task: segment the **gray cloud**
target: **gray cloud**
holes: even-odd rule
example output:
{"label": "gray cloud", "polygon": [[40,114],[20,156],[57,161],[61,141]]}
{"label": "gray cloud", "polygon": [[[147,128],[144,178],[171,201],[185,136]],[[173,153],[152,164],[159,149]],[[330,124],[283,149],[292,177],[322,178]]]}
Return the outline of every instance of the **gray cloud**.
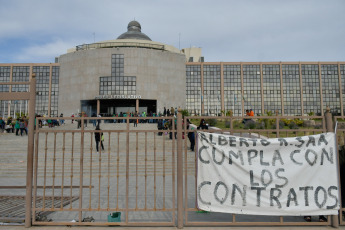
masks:
{"label": "gray cloud", "polygon": [[[19,56],[13,57],[12,62],[42,60],[51,55],[50,60],[59,55],[65,53],[66,49],[84,43],[93,43],[95,33],[95,41],[114,39],[127,30],[127,23],[135,18],[141,23],[143,32],[153,40],[183,48],[193,46],[202,47],[206,61],[345,61],[345,50],[344,45],[345,29],[345,1],[341,0],[326,1],[322,0],[270,0],[262,1],[256,0],[238,1],[230,0],[208,1],[204,0],[176,1],[166,1],[154,0],[146,1],[136,0],[130,1],[96,0],[39,0],[23,1],[15,0],[9,1],[1,0],[0,17],[0,49],[13,41],[23,40],[28,41],[28,46],[11,51]],[[42,51],[31,54],[34,49]]]}

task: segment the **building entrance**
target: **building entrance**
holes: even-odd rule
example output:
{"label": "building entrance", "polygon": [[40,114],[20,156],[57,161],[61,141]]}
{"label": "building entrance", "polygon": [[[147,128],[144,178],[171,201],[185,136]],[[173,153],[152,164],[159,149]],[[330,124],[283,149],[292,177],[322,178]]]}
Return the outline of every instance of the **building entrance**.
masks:
{"label": "building entrance", "polygon": [[[99,99],[99,112],[102,117],[110,117],[114,114],[127,113],[134,113],[138,110],[139,113],[145,112],[148,113],[153,112],[151,113],[156,113],[157,106],[157,102],[156,100],[130,99]],[[97,114],[97,100],[81,100],[81,111],[86,113],[88,117],[93,115],[91,114]],[[137,100],[138,100],[138,109],[137,106]]]}

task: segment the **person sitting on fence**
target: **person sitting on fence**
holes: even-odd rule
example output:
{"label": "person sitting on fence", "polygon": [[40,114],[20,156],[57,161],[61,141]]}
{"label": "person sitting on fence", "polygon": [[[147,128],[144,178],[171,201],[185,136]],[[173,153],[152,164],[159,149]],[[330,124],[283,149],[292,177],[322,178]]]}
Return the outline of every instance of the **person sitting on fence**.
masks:
{"label": "person sitting on fence", "polygon": [[[246,115],[247,117],[250,116],[250,113],[248,109],[246,111]],[[243,119],[242,123],[244,124],[249,120],[251,119]]]}
{"label": "person sitting on fence", "polygon": [[254,111],[251,109],[250,109],[249,113],[250,114],[248,115],[253,117],[254,115]]}
{"label": "person sitting on fence", "polygon": [[198,125],[197,129],[208,129],[208,125],[207,125],[205,120],[203,119],[201,119],[199,126]]}

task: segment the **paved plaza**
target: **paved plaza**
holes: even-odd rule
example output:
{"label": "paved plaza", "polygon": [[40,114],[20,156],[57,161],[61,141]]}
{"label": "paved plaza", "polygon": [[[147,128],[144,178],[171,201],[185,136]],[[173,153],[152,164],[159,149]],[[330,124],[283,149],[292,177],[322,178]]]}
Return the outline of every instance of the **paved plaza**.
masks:
{"label": "paved plaza", "polygon": [[[96,222],[107,222],[108,210],[120,210],[122,214],[121,219],[125,221],[126,196],[128,196],[128,208],[132,210],[128,217],[129,222],[172,222],[174,203],[177,199],[176,186],[176,142],[171,140],[164,131],[160,137],[157,132],[157,124],[139,124],[135,128],[132,123],[128,125],[132,132],[127,136],[126,132],[127,124],[121,123],[101,123],[101,129],[105,136],[104,145],[104,150],[97,154],[93,132],[95,128],[90,122],[85,129],[85,133],[81,134],[75,121],[72,125],[70,120],[63,126],[51,128],[42,128],[39,134],[37,154],[37,186],[36,197],[52,197],[57,200],[64,198],[72,200],[63,204],[59,203],[57,208],[54,202],[49,203],[47,207],[57,209],[47,215],[47,219],[52,219],[53,222],[67,222],[78,219],[79,215],[78,211],[73,211],[81,206],[84,210],[82,217],[92,216]],[[17,136],[13,133],[0,133],[0,186],[26,186],[27,136]],[[184,141],[186,145],[183,158],[184,165],[184,186],[187,186],[187,208],[195,208],[195,153],[188,149],[189,143]],[[200,213],[191,210],[188,214],[188,221],[216,221],[221,222],[232,221],[232,215],[219,213]],[[279,222],[279,217],[271,216],[264,216],[236,215],[236,221],[241,222],[261,221],[274,222]],[[0,189],[0,195],[5,196],[14,195],[25,196],[25,188],[17,189]],[[284,222],[304,222],[303,217],[284,217]],[[64,229],[64,227],[35,227],[32,229]],[[301,227],[271,227],[275,229],[302,229]],[[234,227],[231,229],[266,229],[262,227],[254,228]],[[331,227],[309,227],[303,229],[327,229]],[[6,229],[22,229],[18,226],[6,226]],[[74,227],[74,229],[83,229],[86,227]],[[313,217],[313,222],[317,222],[317,217]],[[135,229],[127,227],[119,229]],[[175,229],[175,228],[160,228],[158,229]],[[190,227],[186,229],[202,229]],[[50,132],[57,129],[58,133]],[[127,147],[127,137],[130,143]],[[128,182],[125,181],[128,174]]]}

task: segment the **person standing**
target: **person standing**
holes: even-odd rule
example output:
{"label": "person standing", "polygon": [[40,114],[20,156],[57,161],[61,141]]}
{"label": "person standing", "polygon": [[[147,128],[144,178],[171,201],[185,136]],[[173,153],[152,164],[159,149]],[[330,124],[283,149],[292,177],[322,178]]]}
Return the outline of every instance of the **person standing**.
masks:
{"label": "person standing", "polygon": [[18,133],[20,128],[20,124],[18,118],[15,123],[15,127],[14,127],[16,130],[16,136],[20,135]]}
{"label": "person standing", "polygon": [[[77,125],[77,129],[81,128],[81,119],[78,119],[77,121],[78,127]],[[80,114],[79,112],[78,117],[81,118],[82,114],[81,116],[81,112]]]}
{"label": "person standing", "polygon": [[194,151],[195,143],[195,137],[194,128],[189,125],[191,124],[189,120],[188,119],[187,129],[193,130],[191,131],[193,132],[188,132],[188,138],[190,142],[191,150],[192,151]]}
{"label": "person standing", "polygon": [[[87,127],[88,120],[86,119],[84,119],[84,127]],[[87,118],[87,116],[86,112],[84,112],[82,113],[84,118]]]}
{"label": "person standing", "polygon": [[[99,154],[99,145],[101,145],[103,151],[104,149],[103,143],[104,137],[102,132],[95,132],[95,138],[96,146],[97,154]],[[95,130],[101,130],[99,126],[100,125],[97,125]]]}
{"label": "person standing", "polygon": [[[96,127],[96,121],[94,118],[93,121],[92,119],[93,127]],[[96,113],[94,113],[93,112],[92,117],[97,117]]]}
{"label": "person standing", "polygon": [[137,110],[134,115],[134,117],[137,119],[134,119],[134,127],[137,127],[138,121],[138,115]]}
{"label": "person standing", "polygon": [[[64,120],[62,119],[60,119],[60,125],[63,125],[64,124]],[[60,117],[63,117],[63,113],[62,114],[61,112]]]}
{"label": "person standing", "polygon": [[23,134],[23,132],[24,130],[27,136],[27,132],[23,118],[21,121],[20,119],[20,129],[21,137]]}
{"label": "person standing", "polygon": [[[97,125],[99,126],[101,122],[101,119],[97,120]],[[99,113],[97,117],[99,117],[100,119],[101,115]]]}
{"label": "person standing", "polygon": [[1,116],[0,119],[0,127],[2,130],[2,132],[5,128],[5,122]]}

